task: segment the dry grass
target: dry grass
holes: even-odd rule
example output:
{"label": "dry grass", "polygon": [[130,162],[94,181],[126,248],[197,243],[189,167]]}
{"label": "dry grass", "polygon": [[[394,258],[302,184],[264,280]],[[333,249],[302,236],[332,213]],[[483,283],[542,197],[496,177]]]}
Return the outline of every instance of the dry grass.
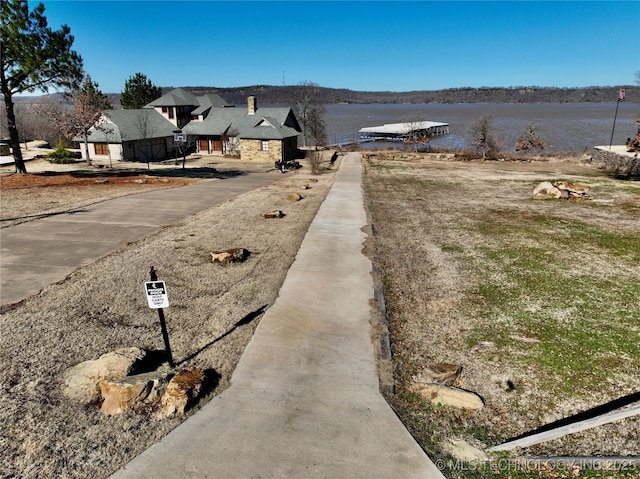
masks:
{"label": "dry grass", "polygon": [[[232,372],[255,328],[262,312],[273,303],[307,229],[333,181],[333,171],[324,171],[304,194],[304,200],[293,203],[285,200],[290,191],[298,192],[309,176],[308,168],[288,173],[271,185],[241,196],[196,215],[155,235],[128,246],[75,272],[63,282],[52,285],[17,307],[3,313],[0,321],[1,401],[3,405],[0,415],[3,431],[0,441],[0,476],[5,477],[36,478],[105,478],[181,423],[181,419],[157,420],[150,416],[131,414],[107,418],[98,412],[98,405],[80,406],[62,397],[60,385],[61,374],[69,367],[118,348],[135,346],[153,350],[164,349],[157,314],[146,305],[142,284],[149,279],[149,265],[154,265],[160,279],[166,281],[171,305],[165,312],[174,359],[181,366],[197,366],[208,370],[211,381],[208,399],[227,387]],[[233,247],[246,247],[252,254],[245,263],[223,266],[211,264],[209,252]],[[279,208],[287,215],[281,219],[263,219],[262,212]]]}
{"label": "dry grass", "polygon": [[[457,162],[444,155],[414,155],[384,153],[367,155],[366,187],[376,233],[375,242],[379,258],[389,317],[397,390],[392,402],[419,442],[433,455],[441,455],[444,438],[461,438],[483,449],[547,423],[640,391],[640,299],[637,286],[640,282],[640,183],[613,179],[575,159],[548,159],[530,162]],[[637,417],[521,451],[525,455],[640,455],[637,436],[640,423]],[[464,366],[457,386],[479,393],[487,402],[484,410],[475,414],[432,405],[407,391],[413,379],[430,362],[447,362]],[[591,184],[593,200],[581,202],[531,200],[532,190],[540,181],[562,179]],[[460,472],[450,471],[452,477],[463,477]]]}

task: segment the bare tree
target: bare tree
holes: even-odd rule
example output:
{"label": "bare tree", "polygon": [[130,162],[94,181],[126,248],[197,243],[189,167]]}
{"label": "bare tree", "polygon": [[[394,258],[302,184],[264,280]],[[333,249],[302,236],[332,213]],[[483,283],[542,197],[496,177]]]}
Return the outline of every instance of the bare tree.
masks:
{"label": "bare tree", "polygon": [[109,168],[112,168],[112,160],[110,144],[110,140],[111,138],[115,139],[115,127],[103,114],[99,119],[94,125],[95,130],[102,132],[105,136],[109,161]]}
{"label": "bare tree", "polygon": [[66,112],[61,119],[63,128],[69,138],[77,135],[81,135],[84,141],[86,160],[89,165],[91,161],[88,146],[88,133],[90,128],[97,122],[101,115],[103,110],[112,108],[109,98],[99,90],[98,84],[92,81],[90,76],[86,76],[80,88],[72,93],[72,108]]}
{"label": "bare tree", "polygon": [[530,121],[527,126],[527,127],[518,137],[515,144],[515,151],[528,151],[534,149],[543,149],[547,146],[545,141],[537,132],[538,124],[534,121]]}
{"label": "bare tree", "polygon": [[155,112],[151,109],[139,109],[140,114],[136,118],[135,126],[137,131],[137,136],[143,140],[142,145],[144,146],[140,149],[149,170],[150,168],[150,162],[154,157],[152,141],[155,131],[155,127],[151,120],[151,115]]}
{"label": "bare tree", "polygon": [[310,110],[308,116],[307,129],[309,133],[309,137],[313,140],[316,151],[320,147],[325,146],[327,142],[327,135],[326,124],[324,119],[325,107],[321,105]]}
{"label": "bare tree", "polygon": [[482,153],[482,157],[492,159],[496,157],[500,150],[495,134],[493,126],[493,119],[491,115],[485,115],[472,124],[469,129],[469,132],[472,136],[472,145]]}
{"label": "bare tree", "polygon": [[240,154],[238,137],[239,131],[235,128],[231,127],[224,132],[221,136],[222,145],[223,147],[223,155],[237,156]]}
{"label": "bare tree", "polygon": [[[33,121],[35,125],[34,127],[37,131],[38,139],[44,140],[50,147],[54,147],[65,136],[60,126],[58,121],[54,121],[61,117],[64,111],[68,107],[59,102],[48,99],[41,99],[41,102],[32,104],[32,108],[34,115]],[[67,142],[68,147],[71,142]]]}
{"label": "bare tree", "polygon": [[79,136],[83,138],[85,150],[85,159],[87,164],[91,164],[90,155],[88,145],[88,134],[90,129],[98,121],[103,110],[112,108],[109,98],[99,90],[98,84],[92,81],[90,76],[86,76],[80,87],[78,89],[67,95],[71,100],[71,104],[70,108],[63,108],[53,105],[43,105],[41,111],[49,120],[57,125],[67,139],[72,139]]}
{"label": "bare tree", "polygon": [[303,130],[303,146],[306,147],[312,142],[317,146],[326,144],[326,129],[324,121],[325,108],[322,99],[322,88],[316,83],[305,81],[297,85],[295,94],[296,102],[294,109],[297,118],[300,122]]}
{"label": "bare tree", "polygon": [[427,145],[430,139],[430,136],[427,129],[423,128],[424,119],[414,114],[415,115],[410,115],[404,118],[403,123],[407,131],[405,142],[413,144],[416,152],[418,151],[419,144]]}

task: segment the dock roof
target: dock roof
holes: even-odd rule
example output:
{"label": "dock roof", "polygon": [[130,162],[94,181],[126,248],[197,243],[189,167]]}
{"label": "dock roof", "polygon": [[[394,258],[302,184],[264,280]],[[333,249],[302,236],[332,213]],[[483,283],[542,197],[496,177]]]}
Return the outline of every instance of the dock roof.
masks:
{"label": "dock roof", "polygon": [[411,131],[422,130],[426,130],[439,127],[444,127],[448,126],[448,123],[435,122],[431,121],[421,121],[417,122],[411,122],[387,124],[380,126],[360,128],[359,133],[364,136],[401,136],[409,134]]}

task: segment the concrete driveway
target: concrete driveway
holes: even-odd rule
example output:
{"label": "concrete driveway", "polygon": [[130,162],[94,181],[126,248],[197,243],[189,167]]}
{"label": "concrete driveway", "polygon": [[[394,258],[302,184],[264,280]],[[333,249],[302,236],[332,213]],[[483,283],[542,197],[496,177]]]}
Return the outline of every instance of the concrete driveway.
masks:
{"label": "concrete driveway", "polygon": [[160,190],[116,198],[64,213],[6,228],[0,229],[0,306],[16,303],[38,292],[45,286],[65,279],[72,271],[120,248],[126,244],[155,233],[165,226],[179,222],[191,215],[246,192],[269,184],[282,176],[280,172],[264,168],[263,172],[254,171],[228,178],[210,180],[196,185]]}

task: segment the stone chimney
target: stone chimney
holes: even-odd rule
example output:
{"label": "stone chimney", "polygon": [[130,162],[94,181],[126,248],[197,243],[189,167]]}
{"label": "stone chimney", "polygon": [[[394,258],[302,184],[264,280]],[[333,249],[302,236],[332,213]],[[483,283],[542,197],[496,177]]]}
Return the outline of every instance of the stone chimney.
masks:
{"label": "stone chimney", "polygon": [[252,96],[248,96],[248,115],[254,115],[257,109],[257,101],[256,97]]}

